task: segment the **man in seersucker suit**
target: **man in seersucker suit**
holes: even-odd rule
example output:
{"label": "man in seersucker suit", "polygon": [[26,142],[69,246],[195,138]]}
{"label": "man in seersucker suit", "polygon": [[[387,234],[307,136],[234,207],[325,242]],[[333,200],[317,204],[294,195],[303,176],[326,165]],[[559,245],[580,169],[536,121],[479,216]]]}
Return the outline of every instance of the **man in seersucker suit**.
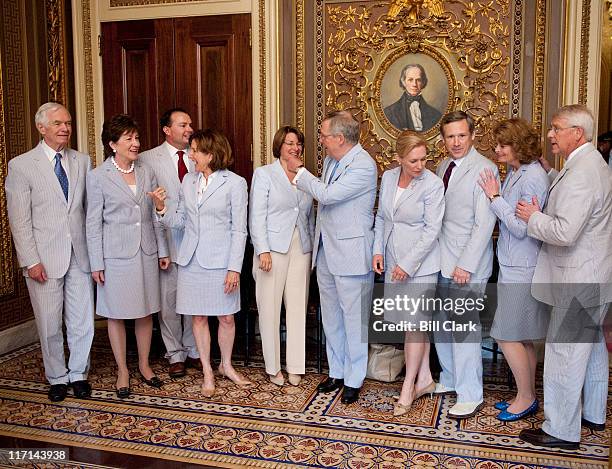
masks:
{"label": "man in seersucker suit", "polygon": [[[169,362],[169,374],[173,379],[186,375],[186,365],[202,369],[192,330],[191,317],[176,314],[177,268],[177,252],[183,238],[183,230],[167,229],[166,233],[171,262],[167,270],[160,271],[161,310],[158,316],[163,341],[167,352],[166,357]],[[185,174],[194,170],[193,163],[188,157],[189,139],[193,132],[191,118],[183,108],[173,108],[164,112],[160,119],[160,127],[165,136],[165,142],[150,150],[143,152],[139,157],[140,161],[152,168],[159,185],[166,189],[166,203],[171,214],[176,210],[181,183]]]}
{"label": "man in seersucker suit", "polygon": [[318,386],[319,392],[328,392],[344,387],[341,400],[346,405],[358,400],[359,392],[366,374],[368,345],[362,326],[368,322],[362,320],[362,314],[369,310],[373,280],[372,253],[374,236],[373,227],[373,208],[376,194],[377,170],[375,162],[359,143],[359,124],[348,111],[334,111],[327,115],[321,124],[319,140],[327,151],[322,174],[320,179],[302,167],[302,161],[294,156],[288,163],[289,170],[297,173],[294,182],[298,189],[310,195],[319,202],[313,247],[313,266],[316,264],[323,326],[326,338],[326,348],[329,367],[329,378]]}
{"label": "man in seersucker suit", "polygon": [[[90,166],[90,157],[66,147],[70,139],[72,128],[71,116],[64,106],[52,102],[41,105],[35,116],[35,124],[43,139],[33,150],[9,160],[5,185],[9,222],[20,266],[23,270],[32,305],[41,345],[46,378],[51,385],[47,395],[51,401],[61,401],[67,396],[68,384],[72,386],[76,398],[88,398],[91,393],[91,386],[87,380],[90,350],[94,334],[93,289],[85,235],[85,179]],[[62,316],[65,323],[70,356],[66,367],[62,326]]]}
{"label": "man in seersucker suit", "polygon": [[564,158],[565,164],[550,186],[548,200],[544,208],[540,208],[536,202],[519,201],[516,210],[517,216],[528,223],[527,235],[542,241],[532,285],[532,294],[537,300],[552,306],[551,319],[546,341],[543,382],[544,386],[544,422],[541,429],[527,429],[520,432],[520,438],[537,446],[578,449],[581,435],[581,426],[597,431],[603,431],[605,427],[609,372],[607,351],[603,335],[597,325],[601,324],[612,300],[612,172],[592,142],[594,119],[590,110],[581,105],[569,105],[561,108],[553,115],[548,134],[553,153]]}
{"label": "man in seersucker suit", "polygon": [[[441,258],[441,269],[438,282],[439,296],[455,295],[482,296],[491,273],[493,260],[492,233],[497,218],[490,208],[490,202],[477,182],[482,171],[489,168],[497,179],[498,173],[496,165],[479,153],[474,146],[475,128],[473,119],[463,111],[454,111],[445,115],[440,122],[441,135],[449,155],[438,167],[436,174],[444,180],[446,206],[439,239]],[[442,370],[435,393],[442,394],[454,391],[457,395],[457,403],[448,410],[448,417],[463,419],[474,416],[483,403],[482,361],[480,345],[480,319],[475,313],[471,319],[478,325],[478,332],[466,337],[451,337],[447,334],[434,334],[436,349]],[[466,316],[460,311],[453,311],[450,320],[463,322]]]}

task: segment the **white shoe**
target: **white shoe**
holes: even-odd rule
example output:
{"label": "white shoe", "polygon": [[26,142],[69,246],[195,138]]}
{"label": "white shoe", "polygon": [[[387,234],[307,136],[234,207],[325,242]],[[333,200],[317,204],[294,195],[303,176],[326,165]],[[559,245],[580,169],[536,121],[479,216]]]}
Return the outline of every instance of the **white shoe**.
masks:
{"label": "white shoe", "polygon": [[301,375],[297,374],[288,373],[288,380],[290,384],[294,386],[298,386],[300,383],[302,379]]}
{"label": "white shoe", "polygon": [[463,402],[457,403],[449,409],[448,414],[449,417],[457,419],[465,419],[474,416],[483,405],[483,401],[478,402]]}
{"label": "white shoe", "polygon": [[433,392],[434,394],[441,395],[455,393],[455,390],[447,387],[441,383],[435,383],[435,388]]}

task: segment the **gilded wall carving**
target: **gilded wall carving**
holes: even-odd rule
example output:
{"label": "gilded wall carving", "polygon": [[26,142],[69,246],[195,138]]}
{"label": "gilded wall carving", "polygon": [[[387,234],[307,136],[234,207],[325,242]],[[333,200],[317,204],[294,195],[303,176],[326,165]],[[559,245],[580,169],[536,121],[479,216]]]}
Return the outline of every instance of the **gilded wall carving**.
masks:
{"label": "gilded wall carving", "polygon": [[587,104],[587,92],[588,70],[588,61],[590,25],[591,5],[591,0],[582,0],[582,13],[580,37],[580,50],[579,79],[578,102],[585,105]]}
{"label": "gilded wall carving", "polygon": [[82,0],[82,6],[83,18],[81,28],[81,33],[83,38],[84,58],[85,93],[86,103],[87,151],[94,167],[96,164],[96,138],[97,134],[95,126],[95,115],[93,79],[93,56],[91,36],[91,19],[90,0]]}
{"label": "gilded wall carving", "polygon": [[[317,0],[313,3],[299,0],[297,4],[298,19],[297,50],[303,50],[299,28],[302,9],[307,6],[313,9],[315,34],[314,38],[316,55],[312,63],[304,56],[297,63],[303,67],[313,66],[315,78],[312,91],[315,107],[310,114],[300,98],[296,102],[298,123],[308,114],[313,117],[315,128],[319,125],[324,114],[333,109],[345,108],[350,110],[361,123],[361,142],[376,159],[382,171],[392,164],[394,142],[402,126],[393,120],[388,108],[402,94],[398,84],[400,71],[406,64],[419,63],[427,70],[428,82],[421,96],[437,101],[434,106],[441,114],[454,109],[466,110],[476,120],[477,148],[490,156],[494,145],[490,138],[492,127],[497,120],[522,115],[522,86],[534,86],[533,104],[541,110],[543,95],[546,0],[538,0],[536,7],[536,31],[533,77],[525,77],[523,63],[524,25],[526,4],[523,0],[475,1],[409,0],[352,2]],[[430,143],[432,165],[436,165],[443,155],[443,146],[438,134],[437,122],[431,121],[421,130]],[[300,78],[304,70],[297,70],[298,95],[305,90],[300,90]],[[317,144],[319,160],[316,168],[321,169],[322,148]]]}
{"label": "gilded wall carving", "polygon": [[[9,130],[6,126],[5,117],[10,116],[12,122],[30,122],[30,116],[26,116],[27,97],[23,79],[25,75],[24,44],[22,21],[23,8],[21,2],[14,0],[1,1],[2,15],[2,26],[3,37],[1,42],[4,46],[1,52],[2,70],[3,79],[2,84],[2,100],[3,146],[1,155],[0,174],[3,182],[7,172],[7,164],[10,157],[24,152],[29,144],[25,125],[12,125]],[[1,201],[0,224],[1,235],[0,284],[0,294],[5,295],[13,293],[15,289],[15,278],[16,272],[14,268],[12,246],[5,200],[4,185],[2,184],[0,190]]]}
{"label": "gilded wall carving", "polygon": [[61,103],[66,105],[66,91],[64,47],[64,13],[63,2],[59,0],[46,0],[47,26],[47,50],[48,74],[49,100]]}

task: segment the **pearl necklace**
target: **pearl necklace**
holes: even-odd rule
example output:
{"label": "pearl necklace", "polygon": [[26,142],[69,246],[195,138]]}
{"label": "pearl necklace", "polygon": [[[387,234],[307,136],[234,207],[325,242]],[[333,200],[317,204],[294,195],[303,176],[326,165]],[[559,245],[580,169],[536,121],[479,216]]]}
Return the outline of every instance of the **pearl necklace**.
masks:
{"label": "pearl necklace", "polygon": [[116,162],[115,159],[114,155],[112,158],[111,156],[111,160],[116,169],[120,172],[124,174],[129,174],[133,172],[134,170],[134,162],[132,161],[129,169],[126,170],[121,168]]}

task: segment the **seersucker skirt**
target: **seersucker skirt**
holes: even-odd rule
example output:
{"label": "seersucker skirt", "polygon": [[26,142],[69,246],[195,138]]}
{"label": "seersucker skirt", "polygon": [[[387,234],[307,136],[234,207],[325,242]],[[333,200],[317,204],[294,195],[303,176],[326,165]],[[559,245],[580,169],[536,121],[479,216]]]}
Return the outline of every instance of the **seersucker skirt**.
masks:
{"label": "seersucker skirt", "polygon": [[195,253],[187,266],[179,266],[178,275],[176,312],[183,315],[220,316],[234,314],[240,310],[240,288],[230,294],[224,294],[224,284],[228,269],[207,269],[199,266]]}
{"label": "seersucker skirt", "polygon": [[538,340],[546,337],[549,319],[549,314],[546,306],[534,299],[531,293],[531,280],[536,267],[505,266],[500,264],[497,289],[497,307],[491,329],[490,336],[497,340],[516,341]]}
{"label": "seersucker skirt", "polygon": [[104,285],[97,285],[97,298],[96,313],[101,316],[112,319],[135,319],[144,317],[160,311],[159,269],[157,253],[148,256],[140,249],[134,257],[126,259],[107,258],[104,260],[105,268],[104,273],[105,281]]}
{"label": "seersucker skirt", "polygon": [[[394,298],[398,295],[403,298],[410,298],[416,300],[421,299],[434,298],[435,296],[438,277],[438,272],[426,275],[412,277],[408,277],[405,281],[401,282],[391,280],[393,270],[397,263],[391,249],[387,249],[385,259],[385,298]],[[427,321],[432,320],[433,310],[427,310],[424,308],[419,308],[415,310],[407,311],[386,310],[384,314],[384,320],[398,324],[405,321],[416,326],[422,321]]]}

